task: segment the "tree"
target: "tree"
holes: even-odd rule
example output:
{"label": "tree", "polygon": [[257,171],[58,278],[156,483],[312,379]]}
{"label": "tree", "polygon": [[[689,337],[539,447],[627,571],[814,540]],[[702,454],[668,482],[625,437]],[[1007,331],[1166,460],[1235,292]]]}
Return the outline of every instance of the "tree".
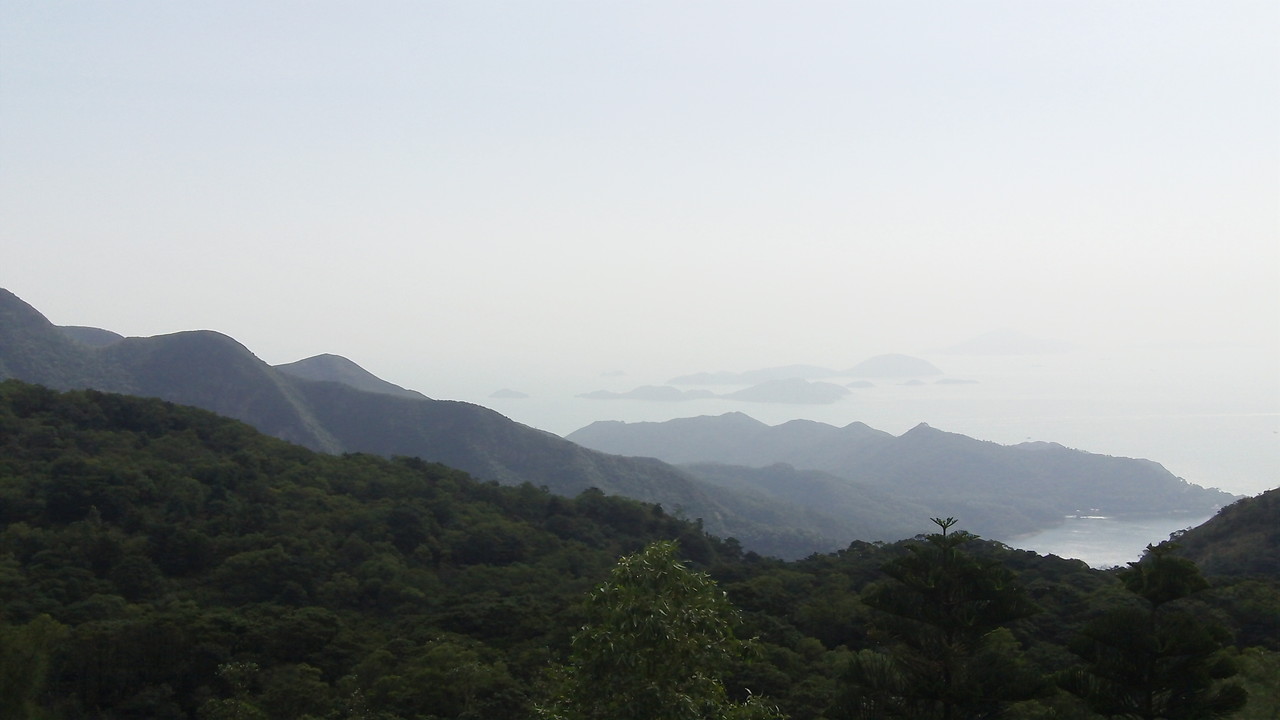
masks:
{"label": "tree", "polygon": [[545,717],[567,720],[699,720],[776,717],[777,713],[755,698],[741,704],[730,701],[718,675],[740,657],[746,644],[734,635],[737,612],[707,574],[691,570],[676,558],[677,543],[667,541],[652,543],[641,552],[620,559],[608,580],[591,592],[586,601],[589,623],[573,637],[571,661],[558,680],[559,690],[550,705],[539,709]]}
{"label": "tree", "polygon": [[1166,542],[1148,547],[1143,557],[1118,575],[1129,595],[1129,603],[1114,607],[1086,625],[1079,637],[1071,644],[1071,650],[1086,661],[1086,667],[1065,673],[1060,684],[1085,700],[1094,712],[1110,717],[1174,720],[1225,717],[1244,706],[1248,695],[1239,684],[1222,682],[1236,673],[1236,667],[1223,651],[1229,640],[1225,629],[1196,608],[1189,598],[1209,586],[1193,561],[1175,556],[1176,544]]}
{"label": "tree", "polygon": [[982,561],[962,549],[978,537],[965,531],[949,532],[957,520],[932,518],[941,529],[882,567],[889,580],[874,584],[864,592],[862,601],[873,610],[871,636],[879,646],[856,653],[850,666],[848,691],[842,705],[846,717],[974,718],[996,714],[1004,702],[1032,697],[1043,683],[1022,659],[1019,644],[1003,626],[1037,611],[1011,572],[993,561]]}

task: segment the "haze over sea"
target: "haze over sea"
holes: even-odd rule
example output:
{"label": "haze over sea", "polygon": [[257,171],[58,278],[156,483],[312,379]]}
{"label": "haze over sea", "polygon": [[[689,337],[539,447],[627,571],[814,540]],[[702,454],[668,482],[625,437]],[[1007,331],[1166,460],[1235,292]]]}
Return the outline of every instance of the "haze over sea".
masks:
{"label": "haze over sea", "polygon": [[[500,385],[464,398],[495,409],[520,422],[564,435],[597,420],[658,421],[739,411],[770,425],[801,418],[842,426],[857,421],[897,435],[924,421],[935,428],[1001,444],[1044,440],[1093,453],[1150,459],[1191,483],[1251,496],[1280,485],[1280,374],[1270,353],[1246,347],[1146,348],[1111,351],[1076,351],[1050,355],[984,356],[915,352],[944,370],[944,375],[918,378],[925,384],[906,384],[909,378],[872,378],[873,387],[853,389],[844,399],[828,405],[748,403],[717,399],[665,402],[584,399],[576,394],[601,389],[623,392],[642,385],[661,385],[671,378],[618,372],[513,388],[530,394],[525,400],[486,397]],[[1018,547],[1082,559],[1094,566],[1110,566],[1138,558],[1146,544],[1167,539],[1169,533],[1204,522],[1201,518],[1120,518],[1071,520],[1060,528],[1014,542]],[[863,357],[812,363],[837,369],[850,367]],[[687,368],[687,372],[726,370],[742,371],[755,368]],[[961,384],[936,384],[939,378],[975,381]],[[717,393],[736,388],[711,387]]]}

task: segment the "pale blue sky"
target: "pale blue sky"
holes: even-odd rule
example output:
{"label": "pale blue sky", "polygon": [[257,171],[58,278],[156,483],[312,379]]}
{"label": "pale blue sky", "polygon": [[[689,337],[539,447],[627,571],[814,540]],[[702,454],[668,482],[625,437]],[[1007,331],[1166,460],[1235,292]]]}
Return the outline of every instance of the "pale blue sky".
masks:
{"label": "pale blue sky", "polygon": [[463,387],[495,388],[540,374],[625,370],[638,377],[807,362],[845,368],[873,353],[920,351],[1004,327],[1085,345],[1241,342],[1276,353],[1280,338],[1280,13],[1277,2],[1106,1],[928,2],[20,2],[0,0],[0,283],[62,324],[96,325],[136,336],[208,327],[232,334],[272,364],[332,351],[433,396],[459,396]]}

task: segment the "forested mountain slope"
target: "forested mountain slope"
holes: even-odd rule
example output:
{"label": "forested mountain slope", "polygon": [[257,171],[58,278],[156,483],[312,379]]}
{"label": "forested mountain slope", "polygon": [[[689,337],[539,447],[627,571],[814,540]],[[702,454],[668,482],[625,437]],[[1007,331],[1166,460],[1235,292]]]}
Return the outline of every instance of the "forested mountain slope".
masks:
{"label": "forested mountain slope", "polygon": [[1181,534],[1176,541],[1182,546],[1183,554],[1195,561],[1207,573],[1213,575],[1280,577],[1280,488],[1276,488],[1252,497],[1242,499],[1223,509],[1208,521]]}
{"label": "forested mountain slope", "polygon": [[[61,392],[8,380],[0,384],[0,706],[16,717],[188,719],[228,715],[292,720],[312,718],[530,717],[549,671],[568,657],[570,637],[582,626],[585,593],[606,578],[617,557],[660,539],[677,539],[683,558],[708,571],[740,613],[739,636],[756,639],[756,652],[738,662],[725,681],[735,698],[762,693],[792,718],[843,720],[862,691],[851,670],[898,652],[883,634],[887,615],[862,601],[884,603],[888,566],[907,568],[921,552],[920,541],[887,545],[855,543],[838,553],[788,563],[757,556],[650,505],[589,491],[569,499],[532,487],[479,482],[458,471],[413,459],[321,454],[265,436],[239,421],[160,401],[91,391]],[[1102,609],[1131,606],[1115,576],[1069,561],[961,537],[964,568],[1000,580],[1001,591],[1032,601],[991,636],[989,661],[1025,682],[1005,718],[1089,717],[1078,700],[1054,686],[1057,672],[1086,666],[1067,646]],[[1276,628],[1249,620],[1280,606],[1272,580],[1251,580],[1250,610],[1232,599],[1230,586],[1217,587],[1187,608],[1240,625],[1254,647],[1240,655],[1243,681],[1260,698],[1277,668]]]}
{"label": "forested mountain slope", "polygon": [[[480,477],[508,484],[530,483],[569,496],[590,488],[662,504],[667,510],[702,519],[707,529],[725,537],[733,536],[758,552],[793,557],[841,546],[851,535],[824,536],[808,527],[803,509],[777,501],[764,516],[755,503],[733,489],[705,486],[685,472],[659,461],[619,457],[587,449],[555,435],[519,424],[489,409],[469,403],[435,400],[411,392],[389,393],[386,385],[343,357],[302,363],[281,369],[270,366],[232,338],[213,331],[192,331],[145,338],[125,338],[110,344],[76,342],[86,334],[60,328],[8,291],[0,289],[0,375],[59,389],[89,388],[158,398],[202,408],[244,421],[271,435],[326,453],[366,452],[389,456],[411,456],[449,465]],[[313,380],[300,375],[344,380]]]}
{"label": "forested mountain slope", "polygon": [[[52,717],[193,717],[201,701],[224,690],[218,667],[234,659],[255,663],[262,676],[252,679],[284,717],[336,708],[357,689],[384,710],[413,717],[425,707],[452,718],[468,704],[511,718],[547,658],[547,644],[561,643],[575,623],[572,602],[602,576],[616,557],[656,537],[678,538],[691,556],[709,563],[728,547],[658,508],[592,491],[570,500],[526,485],[510,488],[475,481],[459,471],[414,459],[387,461],[371,455],[326,456],[264,436],[241,422],[165,402],[89,391],[63,394],[9,380],[0,385],[0,625],[26,626],[45,613],[63,628],[39,641],[54,658],[48,683]],[[468,690],[441,680],[464,664],[471,671]],[[0,642],[0,671],[17,673],[5,644]]]}

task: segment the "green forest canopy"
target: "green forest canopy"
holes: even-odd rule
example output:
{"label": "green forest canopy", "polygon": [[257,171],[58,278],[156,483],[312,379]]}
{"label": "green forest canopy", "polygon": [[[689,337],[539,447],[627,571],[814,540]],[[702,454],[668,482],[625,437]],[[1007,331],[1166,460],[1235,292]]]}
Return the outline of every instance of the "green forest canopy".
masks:
{"label": "green forest canopy", "polygon": [[[570,499],[530,486],[505,487],[415,459],[323,455],[264,436],[243,423],[169,403],[90,391],[63,393],[10,380],[0,384],[0,703],[19,718],[408,718],[525,717],[552,692],[552,680],[571,659],[571,640],[590,618],[590,592],[608,579],[618,560],[663,539],[676,541],[682,561],[714,583],[733,608],[737,637],[752,639],[753,652],[732,657],[718,675],[730,702],[744,702],[749,689],[793,718],[859,718],[867,688],[854,671],[871,657],[898,658],[886,597],[895,567],[934,542],[927,538],[891,544],[854,543],[842,551],[788,563],[744,552],[734,540],[708,536],[699,523],[648,505],[590,490]],[[965,536],[954,551],[1006,579],[1035,611],[1003,618],[987,643],[1035,681],[1032,696],[1002,698],[998,709],[1010,717],[1090,717],[1087,703],[1057,686],[1060,673],[1089,666],[1071,647],[1091,619],[1135,601],[1115,574]],[[1233,576],[1212,576],[1213,586],[1176,601],[1192,619],[1222,628],[1230,642],[1219,658],[1241,669],[1235,679],[1252,694],[1242,718],[1274,711],[1280,598],[1275,575]]]}

